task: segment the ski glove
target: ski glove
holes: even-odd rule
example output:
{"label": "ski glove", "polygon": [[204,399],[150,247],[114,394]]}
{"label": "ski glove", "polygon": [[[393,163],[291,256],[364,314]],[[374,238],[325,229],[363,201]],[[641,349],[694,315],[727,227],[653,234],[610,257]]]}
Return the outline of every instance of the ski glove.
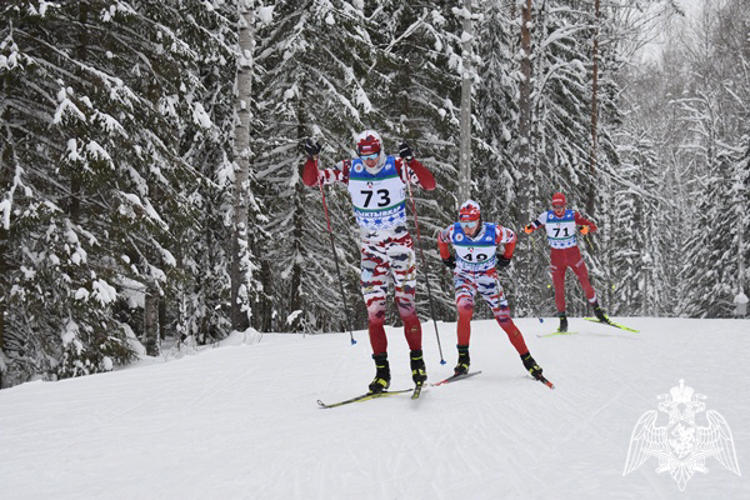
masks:
{"label": "ski glove", "polygon": [[442,259],[444,265],[450,269],[455,269],[455,258],[452,254],[449,258]]}
{"label": "ski glove", "polygon": [[496,263],[497,267],[503,268],[509,265],[510,263],[510,259],[506,258],[503,256],[499,256]]}
{"label": "ski glove", "polygon": [[586,235],[588,234],[590,229],[589,226],[581,226],[580,228],[580,232],[582,235]]}
{"label": "ski glove", "polygon": [[524,232],[527,234],[531,234],[533,231],[533,229],[531,225],[526,225],[524,228]]}
{"label": "ski glove", "polygon": [[410,162],[414,158],[413,153],[410,147],[406,142],[402,142],[399,146],[399,156],[407,162]]}
{"label": "ski glove", "polygon": [[305,141],[304,148],[308,157],[312,158],[320,154],[321,146],[318,142],[314,142],[312,138],[309,138]]}

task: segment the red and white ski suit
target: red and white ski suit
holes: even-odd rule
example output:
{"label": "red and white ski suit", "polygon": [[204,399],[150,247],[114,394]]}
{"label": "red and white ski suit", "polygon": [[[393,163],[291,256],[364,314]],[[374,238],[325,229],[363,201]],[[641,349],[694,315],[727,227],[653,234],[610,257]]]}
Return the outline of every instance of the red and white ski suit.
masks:
{"label": "red and white ski suit", "polygon": [[498,224],[484,223],[473,237],[468,236],[462,229],[460,224],[456,223],[446,228],[438,234],[438,247],[442,259],[448,259],[451,255],[451,246],[456,252],[456,264],[453,272],[458,319],[457,332],[458,345],[468,346],[470,341],[470,324],[474,309],[474,297],[478,291],[491,309],[496,320],[520,355],[525,355],[529,352],[522,334],[510,317],[509,307],[495,267],[497,245],[504,245],[503,257],[510,260],[513,255],[517,238],[513,231]]}
{"label": "red and white ski suit", "polygon": [[420,350],[422,346],[421,326],[415,308],[416,278],[416,264],[412,238],[406,226],[405,207],[405,187],[407,182],[428,190],[435,189],[435,178],[418,160],[412,159],[408,164],[400,158],[386,155],[383,169],[377,174],[369,175],[358,157],[340,162],[333,168],[318,170],[316,160],[308,158],[303,173],[303,182],[308,186],[326,185],[340,182],[348,186],[359,226],[361,239],[361,289],[367,308],[370,340],[373,354],[385,354],[387,350],[387,339],[384,328],[389,277],[393,280],[397,310],[404,324],[405,336],[411,350]]}
{"label": "red and white ski suit", "polygon": [[592,233],[597,229],[596,225],[582,216],[579,212],[567,209],[562,217],[557,217],[552,209],[544,212],[534,221],[530,225],[532,231],[540,228],[545,227],[551,249],[550,254],[550,269],[555,289],[555,303],[559,314],[565,312],[565,276],[567,268],[570,267],[576,275],[584,291],[588,301],[593,304],[597,299],[596,294],[590,283],[587,269],[580,252],[577,242],[576,226],[588,226]]}

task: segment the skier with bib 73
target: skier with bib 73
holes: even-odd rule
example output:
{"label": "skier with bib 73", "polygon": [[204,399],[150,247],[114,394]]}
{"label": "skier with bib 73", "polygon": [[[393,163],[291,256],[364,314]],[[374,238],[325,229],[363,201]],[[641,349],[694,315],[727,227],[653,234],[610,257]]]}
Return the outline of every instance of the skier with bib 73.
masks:
{"label": "skier with bib 73", "polygon": [[[453,271],[456,302],[458,313],[457,338],[458,362],[454,370],[454,375],[462,375],[468,373],[470,364],[469,347],[470,335],[470,324],[474,309],[474,297],[478,291],[490,308],[497,322],[506,333],[510,341],[520,356],[525,367],[534,378],[543,381],[542,370],[529,352],[522,334],[511,319],[509,308],[503,289],[499,282],[496,266],[505,267],[509,264],[514,252],[517,237],[513,231],[498,224],[482,221],[480,207],[476,201],[469,200],[460,206],[459,222],[452,224],[438,234],[438,248],[444,264]],[[496,256],[498,245],[504,245],[504,254]],[[455,257],[451,253],[451,245],[455,252]]]}
{"label": "skier with bib 73", "polygon": [[560,320],[559,332],[565,332],[569,329],[565,309],[565,276],[568,266],[574,271],[598,320],[604,323],[610,323],[609,319],[605,316],[598,302],[596,294],[590,283],[587,269],[577,244],[576,227],[581,226],[581,235],[595,232],[597,228],[595,224],[582,216],[579,212],[566,209],[566,196],[562,193],[555,193],[552,198],[552,209],[544,212],[532,222],[524,227],[524,233],[529,234],[543,226],[546,230],[548,242],[551,248],[550,253],[551,272],[555,289],[555,302]]}
{"label": "skier with bib 73", "polygon": [[309,138],[305,143],[305,150],[308,156],[303,173],[303,183],[308,186],[326,185],[340,182],[348,186],[361,239],[361,289],[367,309],[369,337],[376,366],[376,376],[369,386],[370,393],[381,393],[390,386],[391,376],[387,353],[388,343],[384,327],[389,279],[394,282],[396,307],[404,325],[404,332],[410,351],[412,378],[419,387],[428,378],[423,357],[421,325],[415,308],[416,278],[416,264],[413,240],[407,228],[405,204],[406,186],[410,183],[428,190],[436,189],[434,177],[414,156],[408,144],[404,142],[399,145],[399,157],[384,154],[380,134],[372,130],[364,130],[355,139],[358,156],[338,162],[334,168],[318,169],[318,157],[321,145]]}

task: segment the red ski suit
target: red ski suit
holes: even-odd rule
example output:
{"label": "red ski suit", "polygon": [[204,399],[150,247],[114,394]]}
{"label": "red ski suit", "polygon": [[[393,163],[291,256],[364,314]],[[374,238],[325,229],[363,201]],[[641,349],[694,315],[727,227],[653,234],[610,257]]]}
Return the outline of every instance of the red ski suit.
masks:
{"label": "red ski suit", "polygon": [[547,210],[529,225],[532,231],[543,227],[547,230],[548,240],[551,248],[550,255],[550,269],[555,289],[555,303],[559,313],[565,313],[565,276],[567,268],[570,267],[576,275],[586,295],[588,301],[593,304],[597,300],[595,292],[589,281],[588,272],[578,247],[575,231],[576,226],[588,226],[591,233],[597,230],[596,224],[584,218],[578,211],[566,210],[562,217],[557,217],[553,210]]}

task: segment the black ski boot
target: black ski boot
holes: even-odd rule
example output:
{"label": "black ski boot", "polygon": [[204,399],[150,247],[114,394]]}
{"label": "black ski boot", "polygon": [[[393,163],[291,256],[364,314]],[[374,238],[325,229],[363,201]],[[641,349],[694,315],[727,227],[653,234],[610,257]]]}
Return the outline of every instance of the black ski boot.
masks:
{"label": "black ski boot", "polygon": [[524,366],[535,379],[540,380],[543,370],[536,362],[532,356],[528,353],[520,356],[524,365]]}
{"label": "black ski boot", "polygon": [[415,384],[420,385],[424,383],[427,378],[425,362],[424,362],[422,349],[418,350],[412,350],[410,353],[410,360],[412,373],[412,377]]}
{"label": "black ski boot", "polygon": [[371,355],[375,361],[377,370],[374,380],[370,383],[369,388],[370,393],[380,393],[389,388],[391,377],[389,365],[387,358],[387,353],[374,355]]}
{"label": "black ski boot", "polygon": [[468,374],[470,365],[469,346],[467,345],[457,345],[458,353],[458,362],[454,370],[454,376],[463,375]]}
{"label": "black ski boot", "polygon": [[567,314],[563,311],[558,313],[558,317],[560,318],[560,325],[558,331],[559,332],[567,332],[568,330],[568,323],[566,315]]}
{"label": "black ski boot", "polygon": [[604,314],[600,306],[596,300],[592,305],[593,305],[594,312],[597,319],[601,322],[606,323],[610,323],[610,321],[608,317]]}

